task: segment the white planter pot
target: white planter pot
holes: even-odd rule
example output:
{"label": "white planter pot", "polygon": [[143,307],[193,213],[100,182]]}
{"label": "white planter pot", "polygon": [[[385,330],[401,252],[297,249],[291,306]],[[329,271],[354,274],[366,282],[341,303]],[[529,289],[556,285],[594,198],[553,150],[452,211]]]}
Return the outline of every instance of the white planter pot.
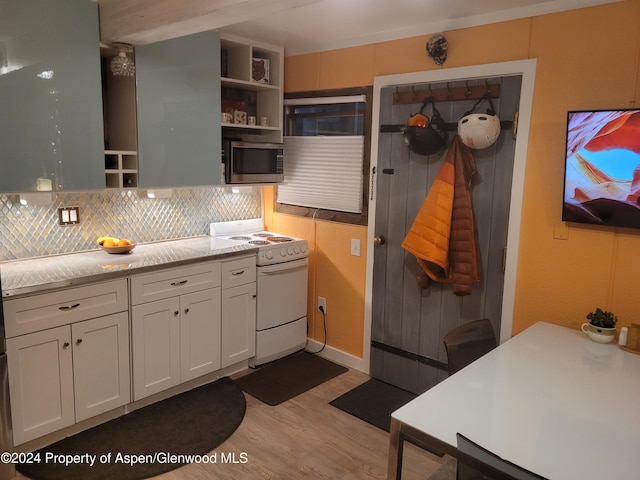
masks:
{"label": "white planter pot", "polygon": [[608,343],[612,342],[615,336],[616,331],[615,327],[610,328],[606,328],[595,326],[589,323],[583,323],[581,327],[582,331],[586,333],[591,340],[598,343]]}

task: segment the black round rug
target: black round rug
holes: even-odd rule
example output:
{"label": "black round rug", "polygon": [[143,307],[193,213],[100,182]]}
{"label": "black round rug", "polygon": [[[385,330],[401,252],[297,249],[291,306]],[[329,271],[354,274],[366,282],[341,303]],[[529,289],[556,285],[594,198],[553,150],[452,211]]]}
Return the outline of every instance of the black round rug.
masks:
{"label": "black round rug", "polygon": [[[246,410],[245,396],[232,379],[225,377],[216,381],[137,410],[33,452],[34,463],[24,463],[17,465],[17,470],[24,475],[36,480],[114,480],[132,480],[145,479],[180,467],[185,464],[200,461],[212,463],[216,458],[206,455],[225,441],[240,426]],[[61,463],[68,459],[68,466]]]}

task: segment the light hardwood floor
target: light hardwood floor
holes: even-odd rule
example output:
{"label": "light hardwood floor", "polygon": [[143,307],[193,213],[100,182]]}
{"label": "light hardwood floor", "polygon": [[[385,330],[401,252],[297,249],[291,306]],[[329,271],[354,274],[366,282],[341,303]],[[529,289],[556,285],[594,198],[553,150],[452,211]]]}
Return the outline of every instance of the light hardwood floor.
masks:
{"label": "light hardwood floor", "polygon": [[[281,480],[302,478],[339,480],[356,479],[387,479],[388,433],[366,423],[330,405],[329,402],[367,380],[369,376],[354,370],[350,370],[317,387],[275,407],[267,405],[245,393],[247,410],[241,425],[231,437],[213,452],[217,453],[218,464],[190,464],[154,478],[158,480],[231,480],[276,479]],[[403,480],[426,480],[445,460],[409,444],[404,445]],[[235,454],[236,463],[222,463],[221,455]],[[26,478],[19,475],[18,479]]]}

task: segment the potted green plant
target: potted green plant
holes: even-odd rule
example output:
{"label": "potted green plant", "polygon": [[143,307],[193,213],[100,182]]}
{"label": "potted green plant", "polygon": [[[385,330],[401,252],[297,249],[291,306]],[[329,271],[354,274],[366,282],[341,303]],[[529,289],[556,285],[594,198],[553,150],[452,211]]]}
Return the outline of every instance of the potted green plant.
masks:
{"label": "potted green plant", "polygon": [[601,308],[596,308],[596,310],[586,315],[586,317],[589,321],[589,323],[583,323],[581,328],[583,332],[587,333],[590,339],[598,343],[610,343],[614,338],[616,330],[617,316],[611,312],[602,310]]}

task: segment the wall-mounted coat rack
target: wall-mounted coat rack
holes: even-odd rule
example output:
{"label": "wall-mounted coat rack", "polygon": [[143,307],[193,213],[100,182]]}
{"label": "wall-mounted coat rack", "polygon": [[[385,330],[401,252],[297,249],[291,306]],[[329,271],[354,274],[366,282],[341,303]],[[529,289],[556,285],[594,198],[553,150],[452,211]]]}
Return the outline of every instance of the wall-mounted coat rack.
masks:
{"label": "wall-mounted coat rack", "polygon": [[435,102],[470,100],[478,100],[489,94],[490,98],[500,98],[500,84],[487,84],[481,85],[455,87],[447,87],[434,89],[420,90],[415,89],[400,91],[397,88],[393,95],[393,105],[406,104],[418,104],[423,102],[425,98],[433,97]]}

